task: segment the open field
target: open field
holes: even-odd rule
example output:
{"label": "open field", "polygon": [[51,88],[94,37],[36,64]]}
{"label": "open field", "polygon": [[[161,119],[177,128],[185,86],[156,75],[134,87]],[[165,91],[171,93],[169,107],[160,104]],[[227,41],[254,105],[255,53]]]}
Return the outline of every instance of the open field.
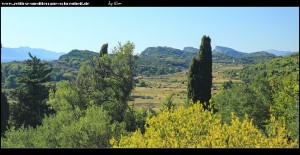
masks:
{"label": "open field", "polygon": [[[183,104],[186,100],[187,96],[187,74],[188,70],[177,73],[164,75],[145,77],[137,77],[139,80],[138,86],[134,88],[132,95],[133,100],[128,104],[138,107],[150,107],[158,110],[160,102],[164,101],[167,96],[173,93],[175,94],[173,102],[179,105]],[[212,95],[216,94],[222,86],[222,83],[227,81],[232,80],[233,83],[237,83],[241,84],[243,82],[240,80],[234,80],[227,77],[224,73],[225,70],[234,69],[242,69],[242,65],[240,65],[213,64],[213,84],[218,90],[212,90]],[[139,87],[139,84],[144,81],[147,87]]]}

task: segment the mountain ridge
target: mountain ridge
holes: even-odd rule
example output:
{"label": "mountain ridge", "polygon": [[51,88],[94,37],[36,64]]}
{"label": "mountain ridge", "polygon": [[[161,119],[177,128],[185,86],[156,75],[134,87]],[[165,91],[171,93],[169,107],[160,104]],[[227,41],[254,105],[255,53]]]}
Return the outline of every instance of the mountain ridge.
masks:
{"label": "mountain ridge", "polygon": [[242,56],[247,55],[247,53],[238,51],[234,49],[228,47],[220,46],[215,46],[214,51],[213,49],[212,53],[223,53],[227,54],[232,57],[238,57]]}
{"label": "mountain ridge", "polygon": [[49,61],[56,60],[62,55],[66,53],[60,52],[56,52],[48,50],[41,48],[31,48],[27,46],[23,46],[16,48],[2,47],[1,50],[1,62],[21,61],[22,61],[26,60],[30,58],[28,54],[29,52],[34,56],[36,56],[42,60]]}
{"label": "mountain ridge", "polygon": [[264,50],[267,52],[273,54],[277,56],[285,56],[293,53],[295,52],[287,51],[281,51],[273,49],[267,49],[269,50]]}
{"label": "mountain ridge", "polygon": [[[1,58],[1,62],[21,61],[29,59],[28,52],[31,52],[32,56],[36,56],[42,60],[49,61],[58,60],[67,56],[64,55],[70,55],[69,53],[76,50],[81,52],[86,51],[87,56],[83,56],[86,55],[82,53],[78,55],[80,55],[82,59],[89,59],[93,56],[97,56],[97,53],[92,51],[86,50],[80,50],[74,49],[67,53],[60,52],[60,53],[48,50],[41,48],[33,48],[26,46],[22,46],[18,48],[14,48],[4,47],[2,49]],[[140,53],[140,57],[144,57],[151,56],[157,57],[161,60],[155,62],[170,61],[170,59],[179,59],[183,60],[180,65],[180,66],[184,67],[188,66],[188,62],[186,61],[191,59],[198,53],[199,49],[192,47],[184,47],[182,50],[170,47],[164,46],[159,46],[155,47],[148,47]],[[216,46],[212,51],[213,56],[213,60],[230,59],[243,58],[255,57],[253,53],[258,53],[256,52],[247,53],[239,51],[232,48],[221,46]],[[272,49],[268,50],[264,50],[265,53],[255,54],[262,56],[272,56],[270,57],[279,56],[284,56],[293,53],[288,51],[280,51]],[[145,64],[153,64],[153,62],[149,62]]]}

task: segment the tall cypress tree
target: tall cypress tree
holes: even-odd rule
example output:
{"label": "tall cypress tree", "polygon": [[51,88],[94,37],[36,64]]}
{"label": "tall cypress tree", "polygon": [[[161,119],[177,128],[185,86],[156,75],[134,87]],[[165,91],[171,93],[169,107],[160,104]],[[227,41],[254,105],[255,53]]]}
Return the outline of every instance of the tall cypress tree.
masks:
{"label": "tall cypress tree", "polygon": [[108,44],[106,43],[107,44],[103,44],[100,50],[100,57],[101,57],[106,54],[108,53]]}
{"label": "tall cypress tree", "polygon": [[[194,58],[193,59],[191,63],[189,72],[188,77],[188,101],[192,100],[194,103],[198,101],[200,101],[202,104],[206,102],[208,104],[209,101],[211,97],[212,76],[212,61],[211,40],[209,37],[204,35],[202,38],[202,40],[200,48],[198,55]],[[207,108],[207,106],[203,107]]]}
{"label": "tall cypress tree", "polygon": [[13,94],[17,101],[16,105],[12,109],[11,115],[14,121],[16,127],[20,127],[23,123],[26,126],[31,126],[35,127],[37,125],[41,125],[44,114],[48,114],[51,112],[46,103],[46,99],[48,98],[49,92],[49,88],[45,87],[45,83],[49,81],[50,75],[52,68],[48,68],[46,63],[40,62],[42,61],[35,56],[34,57],[29,53],[31,59],[25,61],[26,65],[22,70],[17,80],[18,82],[22,84],[20,87],[14,90]]}

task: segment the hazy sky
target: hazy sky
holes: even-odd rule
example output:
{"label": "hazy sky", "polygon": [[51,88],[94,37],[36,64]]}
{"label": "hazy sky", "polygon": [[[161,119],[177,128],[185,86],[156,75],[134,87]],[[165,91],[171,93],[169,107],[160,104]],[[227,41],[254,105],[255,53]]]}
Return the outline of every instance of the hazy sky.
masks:
{"label": "hazy sky", "polygon": [[209,35],[212,41],[211,43],[212,47],[219,46],[230,47],[239,51],[246,52],[253,52],[270,49],[290,51],[299,51],[299,7],[122,7],[51,7],[1,7],[1,42],[3,47],[13,47],[28,46],[34,48],[42,48],[58,52],[68,52],[73,49],[84,49],[98,52],[104,43],[109,43],[109,51],[120,42],[132,41],[136,47],[135,52],[139,53],[148,47],[165,46],[181,49],[188,46],[199,48],[201,39],[203,35]]}

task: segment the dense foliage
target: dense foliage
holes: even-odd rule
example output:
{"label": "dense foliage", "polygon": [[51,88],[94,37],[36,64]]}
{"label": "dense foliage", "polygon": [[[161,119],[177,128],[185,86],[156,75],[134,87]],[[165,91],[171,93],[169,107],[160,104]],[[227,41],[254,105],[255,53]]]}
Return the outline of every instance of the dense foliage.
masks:
{"label": "dense foliage", "polygon": [[87,61],[91,60],[94,56],[98,57],[99,55],[99,53],[94,52],[86,50],[73,50],[66,54],[59,57],[59,60],[56,60],[49,62],[49,66],[53,68],[53,71],[51,77],[51,81],[57,81],[73,79],[78,75],[79,71],[80,68],[85,61]]}
{"label": "dense foliage", "polygon": [[293,72],[299,72],[299,52],[298,52],[288,56],[282,57],[274,59],[273,60],[253,65],[247,66],[241,71],[239,75],[241,79],[245,81],[246,82],[250,81],[256,77],[262,78],[266,78],[270,80],[282,77],[290,74]]}
{"label": "dense foliage", "polygon": [[7,128],[9,115],[9,103],[8,105],[7,99],[4,93],[2,91],[1,93],[1,136],[4,133]]}
{"label": "dense foliage", "polygon": [[262,129],[266,125],[266,121],[269,120],[270,114],[269,110],[271,105],[273,101],[271,97],[270,87],[266,81],[258,81],[249,85],[245,85],[237,86],[233,88],[221,92],[213,97],[213,103],[215,103],[215,108],[218,109],[218,113],[222,116],[222,121],[229,124],[231,121],[231,112],[234,112],[237,117],[242,118],[246,114],[248,114],[249,118],[253,119],[253,124],[257,126],[258,128]]}
{"label": "dense foliage", "polygon": [[[3,92],[1,90],[1,104],[0,102],[1,106],[1,137],[5,131],[6,131],[8,123],[9,113],[9,105],[7,101],[7,98]],[[1,81],[2,79],[2,63],[1,65]],[[1,44],[1,52],[2,50],[2,42]]]}
{"label": "dense foliage", "polygon": [[103,44],[100,50],[100,55],[99,56],[101,57],[105,55],[106,54],[108,54],[108,44]]}
{"label": "dense foliage", "polygon": [[1,63],[1,88],[13,88],[13,89],[18,87],[20,85],[17,82],[16,78],[18,77],[21,71],[21,69],[24,64],[24,61],[23,63],[19,62],[13,62],[9,63]]}
{"label": "dense foliage", "polygon": [[122,136],[120,140],[111,139],[110,143],[115,148],[172,148],[268,148],[299,147],[297,140],[288,140],[286,137],[287,132],[283,124],[276,122],[274,116],[270,120],[271,122],[269,127],[270,133],[266,135],[259,130],[252,124],[252,120],[245,116],[245,120],[241,121],[232,113],[231,125],[222,124],[219,115],[215,115],[212,111],[204,110],[203,106],[198,102],[191,107],[186,109],[182,107],[174,111],[163,111],[155,117],[147,118],[146,123],[146,129],[144,135],[138,130],[129,136]]}
{"label": "dense foliage", "polygon": [[67,110],[58,112],[55,116],[48,117],[43,120],[43,125],[36,128],[31,127],[26,129],[23,127],[17,130],[12,127],[5,135],[6,138],[1,138],[1,147],[4,148],[102,148],[109,147],[109,139],[113,136],[118,138],[121,133],[125,134],[124,125],[125,124],[113,123],[110,122],[111,118],[103,108],[95,106],[90,106],[86,111],[82,111],[78,109],[74,111],[67,111]]}
{"label": "dense foliage", "polygon": [[[50,101],[53,106],[59,108],[63,108],[60,104],[66,100],[66,99],[71,101],[66,104],[76,105],[80,107],[80,109],[85,109],[91,105],[102,105],[104,109],[108,111],[113,120],[120,122],[124,120],[124,113],[128,107],[127,102],[129,100],[129,96],[134,86],[133,77],[135,56],[134,58],[133,54],[134,44],[129,42],[122,46],[121,44],[115,48],[113,56],[106,54],[100,57],[93,57],[91,61],[81,67],[79,74],[76,79],[62,83],[62,84],[56,92],[50,94]],[[69,96],[64,94],[69,91]]]}
{"label": "dense foliage", "polygon": [[253,124],[266,132],[265,128],[268,124],[269,115],[272,114],[277,118],[284,119],[286,124],[287,130],[291,131],[291,138],[299,137],[299,53],[294,54],[262,63],[248,66],[243,69],[240,73],[240,75],[247,84],[239,85],[221,92],[214,97],[213,100],[222,117],[223,122],[230,123],[230,112],[234,112],[241,118],[244,114],[248,114],[250,118],[254,118]]}
{"label": "dense foliage", "polygon": [[255,64],[265,62],[269,60],[271,60],[277,57],[273,54],[268,53],[263,51],[260,52],[255,52],[244,55],[235,61],[239,62],[237,63],[246,64]]}
{"label": "dense foliage", "polygon": [[51,113],[46,104],[46,99],[48,98],[48,94],[49,88],[44,84],[49,81],[50,73],[52,69],[47,67],[46,63],[41,62],[41,60],[34,56],[34,58],[29,52],[30,59],[25,62],[25,67],[21,70],[20,74],[17,79],[17,81],[21,86],[17,88],[13,91],[13,96],[17,102],[11,106],[11,116],[13,124],[18,128],[23,125],[26,127],[31,126],[35,127],[36,125],[40,125],[45,114]]}

